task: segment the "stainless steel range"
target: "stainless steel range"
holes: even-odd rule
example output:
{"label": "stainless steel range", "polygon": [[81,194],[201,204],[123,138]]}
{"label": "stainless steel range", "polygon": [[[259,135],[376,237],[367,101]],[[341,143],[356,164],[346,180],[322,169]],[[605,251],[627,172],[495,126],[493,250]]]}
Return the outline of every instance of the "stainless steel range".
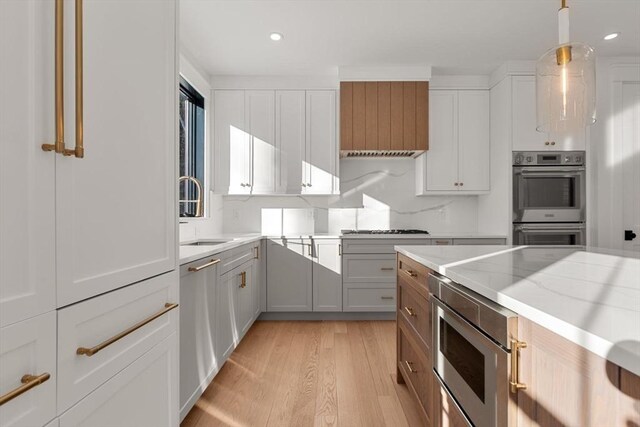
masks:
{"label": "stainless steel range", "polygon": [[581,245],[585,245],[586,198],[585,151],[574,151],[570,152],[513,152],[513,243],[527,245]]}

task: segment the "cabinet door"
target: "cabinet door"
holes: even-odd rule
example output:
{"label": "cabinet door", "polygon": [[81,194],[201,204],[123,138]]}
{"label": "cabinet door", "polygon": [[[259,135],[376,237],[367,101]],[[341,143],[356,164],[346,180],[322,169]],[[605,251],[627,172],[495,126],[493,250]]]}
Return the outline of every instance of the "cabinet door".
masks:
{"label": "cabinet door", "polygon": [[306,146],[305,134],[306,130],[306,115],[305,110],[306,97],[304,91],[276,91],[276,122],[275,126],[276,136],[276,143],[280,150],[280,154],[278,178],[278,192],[289,194],[300,194],[302,190],[303,168],[306,173],[306,166],[303,159],[305,154]]}
{"label": "cabinet door", "polygon": [[274,312],[281,312],[292,311],[296,312],[307,311],[312,311],[312,265],[309,255],[310,241],[303,239],[289,239],[285,240],[269,240],[267,252],[267,311]]}
{"label": "cabinet door", "polygon": [[233,351],[238,340],[238,336],[235,327],[235,310],[237,309],[235,305],[235,289],[239,284],[239,277],[234,269],[220,276],[216,287],[215,302],[215,352],[218,365],[220,368]]}
{"label": "cabinet door", "polygon": [[458,92],[458,169],[459,189],[463,191],[488,191],[490,187],[490,106],[489,90],[463,90]]}
{"label": "cabinet door", "polygon": [[245,129],[245,96],[243,90],[216,90],[214,94],[214,111],[213,115],[214,129],[214,192],[224,194],[247,194],[251,189],[246,185],[249,181],[249,136]]}
{"label": "cabinet door", "polygon": [[181,267],[180,290],[180,419],[184,418],[218,370],[214,349],[215,329],[215,292],[218,273],[215,265],[196,272],[189,272],[188,267],[197,267],[209,262],[210,257]]}
{"label": "cabinet door", "polygon": [[339,184],[337,176],[336,112],[336,98],[335,91],[323,90],[325,91],[306,91],[306,136],[304,166],[306,172],[303,176],[303,194],[333,194],[339,192]]}
{"label": "cabinet door", "polygon": [[55,221],[54,156],[41,150],[41,143],[53,143],[55,137],[53,104],[54,82],[52,40],[54,11],[53,2],[1,1],[0,6],[0,108],[0,134],[2,149],[0,163],[0,327],[55,309]]}
{"label": "cabinet door", "polygon": [[274,125],[275,121],[275,91],[245,91],[245,129],[250,139],[250,158],[249,181],[251,194],[272,194],[276,192],[276,149]]}
{"label": "cabinet door", "polygon": [[178,367],[177,334],[174,333],[154,347],[66,412],[60,416],[60,427],[71,427],[152,426],[178,426]]}
{"label": "cabinet door", "polygon": [[37,426],[43,425],[56,415],[56,385],[57,381],[56,362],[56,316],[55,311],[47,313],[0,329],[0,396],[23,385],[21,380],[24,375],[40,376],[49,373],[49,378],[29,390],[0,406],[0,425],[4,427]]}
{"label": "cabinet door", "polygon": [[[151,2],[144,0],[126,1],[126,14],[123,10],[124,2],[84,0],[84,129],[85,157],[80,159],[47,153],[56,158],[57,303],[59,307],[172,270],[176,267],[177,187],[175,144],[176,140],[177,83],[176,66],[176,1]],[[75,103],[73,67],[74,39],[67,36],[65,43],[68,65],[65,69],[65,124],[67,147],[72,147],[75,139]],[[64,14],[69,28],[73,22],[74,7],[67,7]]]}
{"label": "cabinet door", "polygon": [[512,80],[512,138],[514,151],[538,151],[556,148],[548,144],[549,138],[547,133],[536,132],[536,97],[535,76],[514,76]]}
{"label": "cabinet door", "polygon": [[313,295],[313,311],[325,311],[338,312],[342,311],[342,278],[341,245],[340,240],[323,240],[314,240],[314,249],[312,271]]}
{"label": "cabinet door", "polygon": [[426,191],[448,191],[457,190],[458,176],[458,91],[430,91],[429,96],[429,112],[430,116],[429,137],[429,150],[426,154]]}

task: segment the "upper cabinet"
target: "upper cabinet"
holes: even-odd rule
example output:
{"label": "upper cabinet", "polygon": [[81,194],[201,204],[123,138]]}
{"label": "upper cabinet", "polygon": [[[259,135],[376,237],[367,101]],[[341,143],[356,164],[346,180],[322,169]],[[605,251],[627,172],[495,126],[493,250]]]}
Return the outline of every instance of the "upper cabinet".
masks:
{"label": "upper cabinet", "polygon": [[429,134],[428,130],[429,116],[429,97],[428,82],[341,82],[340,93],[340,120],[341,152],[364,151],[398,151],[421,152],[429,149]]}
{"label": "upper cabinet", "polygon": [[334,194],[339,192],[339,182],[337,176],[336,109],[335,90],[300,91],[290,90],[275,91],[271,90],[247,91],[239,90],[215,90],[214,95],[214,191],[223,194]]}
{"label": "upper cabinet", "polygon": [[548,150],[552,151],[571,150],[585,150],[586,144],[586,135],[585,130],[569,133],[542,133],[536,131],[536,89],[535,76],[513,76],[512,81],[512,138],[514,151],[539,151]]}
{"label": "upper cabinet", "polygon": [[430,150],[416,159],[416,195],[439,194],[479,194],[490,190],[490,99],[488,90],[433,90],[429,95],[430,124],[429,131]]}

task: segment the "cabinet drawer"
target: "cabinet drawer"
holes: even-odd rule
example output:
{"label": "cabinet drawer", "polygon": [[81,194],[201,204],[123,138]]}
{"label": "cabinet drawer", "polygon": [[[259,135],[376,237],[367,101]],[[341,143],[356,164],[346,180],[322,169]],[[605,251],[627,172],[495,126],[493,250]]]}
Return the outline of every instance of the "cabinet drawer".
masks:
{"label": "cabinet drawer", "polygon": [[457,238],[453,240],[453,244],[456,245],[506,245],[506,238]]}
{"label": "cabinet drawer", "polygon": [[[401,317],[398,323],[398,368],[402,373],[403,377],[409,386],[410,390],[414,393],[428,418],[431,419],[433,398],[432,394],[433,380],[433,375],[430,357],[420,348],[410,328]],[[432,424],[428,421],[427,425]]]}
{"label": "cabinet drawer", "polygon": [[397,269],[398,273],[398,277],[414,285],[415,289],[426,298],[428,295],[427,288],[428,290],[427,280],[429,272],[428,268],[409,258],[401,254],[398,254],[398,265]]}
{"label": "cabinet drawer", "polygon": [[177,341],[177,334],[173,333],[155,346],[78,403],[60,416],[60,427],[101,427],[130,426],[169,427],[178,425],[178,379],[177,364],[178,360]]}
{"label": "cabinet drawer", "polygon": [[398,245],[428,245],[429,239],[420,239],[414,238],[410,239],[370,238],[362,238],[348,239],[343,239],[343,254],[366,254],[370,253],[377,254],[395,254],[395,250],[394,247]]}
{"label": "cabinet drawer", "polygon": [[[39,385],[34,378],[33,387],[3,404],[0,408],[0,426],[6,427],[29,426],[41,426],[54,418],[56,414],[56,357],[55,353],[56,331],[56,317],[55,310],[47,313],[0,329],[0,397],[24,385],[21,381],[24,375],[42,376]],[[48,380],[44,374],[49,374]]]}
{"label": "cabinet drawer", "polygon": [[356,286],[344,283],[343,286],[343,311],[348,312],[391,312],[395,311],[396,305],[396,291],[395,286],[382,285],[376,286],[375,284],[363,286]]}
{"label": "cabinet drawer", "polygon": [[364,283],[395,283],[396,279],[396,256],[392,254],[373,254],[369,255],[343,255],[343,282]]}
{"label": "cabinet drawer", "polygon": [[223,274],[245,263],[246,262],[259,257],[259,251],[260,241],[226,251],[216,257],[223,259],[220,265],[220,274]]}
{"label": "cabinet drawer", "polygon": [[177,330],[178,320],[178,310],[174,309],[163,314],[127,335],[113,342],[92,355],[78,354],[79,348],[95,348],[127,330],[167,309],[166,304],[177,303],[178,297],[178,272],[174,271],[77,304],[58,311],[58,378],[58,413],[63,412],[131,363],[155,345]]}
{"label": "cabinet drawer", "polygon": [[398,280],[398,310],[399,316],[403,317],[413,328],[423,344],[427,349],[431,347],[432,331],[432,323],[430,306],[430,302],[424,296],[419,294],[416,290],[403,279]]}

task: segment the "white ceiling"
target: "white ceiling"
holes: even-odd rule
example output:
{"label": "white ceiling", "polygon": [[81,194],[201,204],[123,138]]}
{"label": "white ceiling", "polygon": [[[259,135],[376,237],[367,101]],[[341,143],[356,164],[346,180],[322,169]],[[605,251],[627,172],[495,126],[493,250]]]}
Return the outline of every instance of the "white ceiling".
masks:
{"label": "white ceiling", "polygon": [[[180,32],[182,45],[207,73],[214,75],[335,75],[339,66],[426,65],[433,65],[434,74],[487,74],[507,60],[536,59],[557,42],[557,12],[561,0],[367,0],[297,0],[283,1],[261,0],[180,0]],[[595,48],[598,55],[640,55],[640,0],[568,0],[571,14],[571,40],[586,42]],[[270,32],[280,32],[285,36],[282,42],[274,42],[269,39]],[[607,42],[603,41],[603,36],[612,32],[621,32],[620,38]]]}

